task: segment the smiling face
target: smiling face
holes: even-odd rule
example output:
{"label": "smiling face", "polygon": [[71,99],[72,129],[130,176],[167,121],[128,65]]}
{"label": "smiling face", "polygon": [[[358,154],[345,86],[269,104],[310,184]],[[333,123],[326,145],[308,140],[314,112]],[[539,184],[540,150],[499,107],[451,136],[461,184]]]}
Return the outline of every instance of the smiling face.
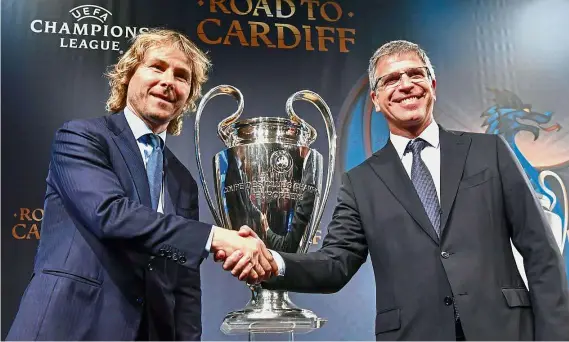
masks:
{"label": "smiling face", "polygon": [[[375,89],[371,91],[370,96],[377,112],[381,111],[385,117],[392,133],[410,138],[414,138],[420,135],[423,131],[433,120],[433,108],[435,100],[436,81],[428,75],[424,63],[417,54],[411,52],[386,56],[378,60],[376,67],[375,79],[382,78]],[[419,70],[423,70],[425,76],[418,74]]]}
{"label": "smiling face", "polygon": [[151,48],[145,53],[144,58],[133,74],[128,85],[127,96],[127,105],[135,114],[141,118],[154,133],[163,132],[168,126],[169,122],[181,115],[184,106],[190,94],[191,86],[191,68],[186,56],[178,49],[162,46]]}

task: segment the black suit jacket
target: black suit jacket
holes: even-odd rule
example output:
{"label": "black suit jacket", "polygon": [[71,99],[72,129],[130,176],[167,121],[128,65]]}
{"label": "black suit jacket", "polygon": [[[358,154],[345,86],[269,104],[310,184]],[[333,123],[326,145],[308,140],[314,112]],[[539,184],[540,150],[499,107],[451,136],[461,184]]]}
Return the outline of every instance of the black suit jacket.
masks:
{"label": "black suit jacket", "polygon": [[[417,194],[391,142],[362,164],[344,174],[336,208],[321,250],[306,254],[282,254],[286,264],[286,275],[265,284],[268,289],[284,288],[298,292],[330,293],[340,290],[351,278],[370,254],[375,276],[377,316],[375,326],[376,340],[455,340],[454,305],[458,310],[466,338],[470,340],[569,340],[569,300],[567,280],[561,256],[541,209],[517,160],[503,139],[496,135],[450,132],[440,129],[441,164],[441,238],[437,237]],[[529,284],[528,293],[515,263],[510,243],[510,237],[522,254]]]}
{"label": "black suit jacket", "polygon": [[[197,222],[198,202],[197,186],[190,173],[169,150],[165,149],[165,213],[161,214],[151,208],[148,180],[140,151],[123,113],[114,115],[68,122],[56,133],[48,175],[41,236],[35,261],[33,275],[21,301],[20,307],[7,338],[11,340],[130,340],[137,338],[140,329],[147,329],[146,338],[173,340],[195,340],[201,337],[199,266],[206,254],[205,247],[212,225]],[[145,310],[149,321],[140,323]]]}

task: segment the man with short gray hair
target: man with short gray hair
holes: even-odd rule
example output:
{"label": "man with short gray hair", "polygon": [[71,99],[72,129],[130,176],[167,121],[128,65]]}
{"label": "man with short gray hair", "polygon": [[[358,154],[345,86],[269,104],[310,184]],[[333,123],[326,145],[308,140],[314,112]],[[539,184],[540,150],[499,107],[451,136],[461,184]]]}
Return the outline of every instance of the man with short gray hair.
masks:
{"label": "man with short gray hair", "polygon": [[[378,340],[569,340],[569,289],[562,259],[544,215],[515,156],[501,137],[496,135],[448,131],[436,123],[433,116],[437,80],[429,58],[417,44],[405,41],[392,41],[380,47],[369,61],[370,95],[376,110],[384,115],[390,130],[389,142],[366,161],[344,174],[334,214],[320,250],[306,254],[274,253],[280,275],[263,284],[265,288],[314,293],[333,293],[343,288],[370,255],[376,282],[376,309],[375,333]],[[514,259],[510,239],[523,256],[529,287],[527,291]],[[224,268],[233,268],[238,258],[231,255],[225,259]],[[250,229],[242,229],[242,236],[254,234]],[[217,258],[225,257],[219,252]]]}

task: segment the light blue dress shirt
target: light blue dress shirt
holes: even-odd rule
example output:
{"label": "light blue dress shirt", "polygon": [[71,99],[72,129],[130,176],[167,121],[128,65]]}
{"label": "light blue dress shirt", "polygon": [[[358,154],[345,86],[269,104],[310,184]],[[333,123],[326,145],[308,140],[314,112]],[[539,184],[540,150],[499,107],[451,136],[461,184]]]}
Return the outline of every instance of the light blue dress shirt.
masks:
{"label": "light blue dress shirt", "polygon": [[[129,107],[125,107],[124,111],[127,122],[133,133],[142,156],[145,167],[152,149],[152,147],[139,140],[139,138],[145,135],[153,132],[140,117],[137,116]],[[164,182],[162,182],[162,188],[159,200],[157,211],[164,214]],[[213,235],[213,226],[206,244],[206,250],[209,254]],[[166,131],[157,134],[162,140],[165,146],[166,135]]]}

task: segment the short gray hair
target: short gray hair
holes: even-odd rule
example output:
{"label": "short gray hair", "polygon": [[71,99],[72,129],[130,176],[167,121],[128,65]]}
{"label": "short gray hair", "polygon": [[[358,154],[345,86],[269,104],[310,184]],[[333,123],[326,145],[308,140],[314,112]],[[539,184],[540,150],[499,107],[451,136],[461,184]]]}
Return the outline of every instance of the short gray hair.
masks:
{"label": "short gray hair", "polygon": [[424,63],[427,67],[432,79],[436,79],[434,70],[429,58],[424,50],[416,44],[405,40],[397,40],[386,43],[376,50],[372,57],[370,58],[368,70],[369,84],[372,88],[377,79],[375,75],[378,61],[382,58],[389,56],[398,55],[408,53],[415,53]]}

